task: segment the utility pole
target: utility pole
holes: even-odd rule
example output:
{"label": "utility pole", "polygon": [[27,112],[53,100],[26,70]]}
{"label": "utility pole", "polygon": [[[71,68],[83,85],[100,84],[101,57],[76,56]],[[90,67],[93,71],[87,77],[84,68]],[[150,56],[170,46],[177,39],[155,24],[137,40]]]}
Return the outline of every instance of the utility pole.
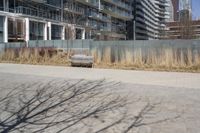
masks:
{"label": "utility pole", "polygon": [[101,0],[99,0],[98,7],[100,12],[101,8]]}
{"label": "utility pole", "polygon": [[63,22],[64,9],[64,4],[63,0],[61,0],[61,21]]}
{"label": "utility pole", "polygon": [[133,40],[136,40],[136,0],[133,0],[132,4],[133,8]]}

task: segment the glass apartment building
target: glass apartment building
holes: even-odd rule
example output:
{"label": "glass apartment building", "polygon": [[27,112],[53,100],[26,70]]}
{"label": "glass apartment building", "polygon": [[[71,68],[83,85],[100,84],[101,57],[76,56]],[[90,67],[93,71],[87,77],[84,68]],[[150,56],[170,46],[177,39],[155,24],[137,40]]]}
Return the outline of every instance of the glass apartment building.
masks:
{"label": "glass apartment building", "polygon": [[165,35],[166,27],[166,21],[170,18],[169,14],[170,15],[167,8],[170,6],[169,1],[170,0],[134,0],[133,7],[133,14],[134,18],[132,22],[129,23],[129,27],[134,26],[131,28],[129,28],[129,34],[128,38],[130,39],[139,40],[146,40],[163,39],[167,36]]}
{"label": "glass apartment building", "polygon": [[125,40],[127,33],[127,21],[133,20],[131,2],[130,0],[0,0],[0,42],[23,42],[31,40],[54,40],[77,39],[88,39],[111,40]]}
{"label": "glass apartment building", "polygon": [[179,21],[185,21],[183,20],[188,19],[192,20],[192,0],[179,0]]}

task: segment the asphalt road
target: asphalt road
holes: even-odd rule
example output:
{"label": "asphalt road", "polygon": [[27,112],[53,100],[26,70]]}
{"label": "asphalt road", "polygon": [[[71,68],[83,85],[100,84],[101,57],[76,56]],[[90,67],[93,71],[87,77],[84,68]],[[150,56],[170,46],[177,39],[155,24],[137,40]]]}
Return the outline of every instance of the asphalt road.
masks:
{"label": "asphalt road", "polygon": [[[115,90],[121,94],[129,94],[129,98],[133,99],[135,98],[139,98],[143,101],[157,102],[160,101],[161,105],[159,106],[160,114],[157,114],[156,118],[160,119],[166,117],[173,118],[173,116],[179,115],[182,117],[161,123],[140,127],[135,130],[135,132],[144,133],[196,133],[200,132],[200,74],[190,73],[178,73],[158,72],[136,71],[121,70],[99,69],[75,68],[65,67],[43,66],[24,65],[10,64],[0,64],[0,88],[5,88],[9,86],[15,86],[22,83],[31,82],[50,81],[54,79],[60,79],[58,80],[69,79],[88,79],[86,80],[105,79],[115,81],[120,81],[121,85]],[[129,108],[133,111],[141,106],[139,105],[132,105],[134,106]]]}
{"label": "asphalt road", "polygon": [[139,84],[146,85],[155,85],[172,87],[191,88],[195,88],[199,89],[200,87],[200,73],[196,74],[197,73],[186,73],[166,72],[144,71],[121,70],[105,69],[101,69],[79,68],[65,67],[47,66],[29,65],[7,64],[0,64],[0,73],[20,74],[25,75],[44,76],[49,77],[60,78],[81,79],[93,80],[100,79],[104,79],[122,82],[125,83]]}

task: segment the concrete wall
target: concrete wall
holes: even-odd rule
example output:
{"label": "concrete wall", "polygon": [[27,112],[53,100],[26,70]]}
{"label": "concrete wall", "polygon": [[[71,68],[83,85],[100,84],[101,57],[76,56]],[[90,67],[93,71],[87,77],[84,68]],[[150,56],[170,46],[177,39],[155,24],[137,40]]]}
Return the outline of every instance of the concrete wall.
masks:
{"label": "concrete wall", "polygon": [[32,48],[37,47],[46,47],[61,48],[67,49],[74,48],[88,48],[92,45],[94,41],[90,40],[48,40],[44,41],[29,41],[28,43],[28,47]]}
{"label": "concrete wall", "polygon": [[183,50],[190,49],[196,51],[196,50],[200,50],[200,40],[162,40],[142,41],[103,41],[83,40],[54,40],[56,41],[50,40],[51,41],[46,40],[48,41],[29,41],[28,46],[32,48],[37,47],[51,47],[58,48],[71,49],[75,49],[86,48],[91,50],[89,51],[96,50],[100,52],[100,53],[104,52],[106,48],[110,48],[111,50],[115,52],[117,51],[121,52],[126,51],[133,52],[135,48],[136,49],[141,49],[142,52],[145,53],[149,50],[151,50],[153,49],[158,51],[162,49],[176,49]]}
{"label": "concrete wall", "polygon": [[175,66],[178,64],[187,65],[196,63],[200,63],[200,41],[198,40],[155,40],[153,41],[122,41],[112,42],[114,41],[106,42],[102,41],[94,42],[90,46],[90,50],[93,56],[94,56],[97,63],[103,63],[101,62],[111,63],[132,64],[153,64],[162,65],[162,63],[166,63],[167,61],[167,65]]}
{"label": "concrete wall", "polygon": [[4,51],[5,47],[5,44],[4,43],[0,43],[0,54]]}
{"label": "concrete wall", "polygon": [[28,44],[29,47],[46,47],[65,48],[71,48],[75,47],[80,48],[85,48],[85,47],[89,48],[105,47],[109,46],[112,47],[119,47],[123,46],[128,47],[128,46],[146,48],[161,48],[165,47],[180,48],[199,48],[200,46],[200,40],[151,40],[145,41],[147,40],[141,41],[102,41],[84,40],[49,40],[43,41],[29,41]]}
{"label": "concrete wall", "polygon": [[[97,50],[102,52],[103,50],[104,49],[109,47],[110,48],[115,51],[121,51],[126,50],[130,51],[134,49],[140,49],[145,52],[146,51],[150,49],[158,49],[156,50],[163,49],[171,48],[174,49],[188,49],[199,50],[200,48],[200,40],[163,40],[135,41],[103,41],[83,40],[45,40],[47,41],[42,40],[40,41],[29,41],[28,44],[22,43],[5,43],[5,47],[6,48],[15,48],[26,47],[26,46],[30,48],[41,47],[45,47],[71,49],[79,49],[86,48],[92,50],[96,49]],[[4,43],[0,43],[3,44],[4,44]]]}
{"label": "concrete wall", "polygon": [[21,48],[26,47],[26,44],[24,43],[4,43],[0,42],[0,53],[5,52],[3,51],[7,48]]}

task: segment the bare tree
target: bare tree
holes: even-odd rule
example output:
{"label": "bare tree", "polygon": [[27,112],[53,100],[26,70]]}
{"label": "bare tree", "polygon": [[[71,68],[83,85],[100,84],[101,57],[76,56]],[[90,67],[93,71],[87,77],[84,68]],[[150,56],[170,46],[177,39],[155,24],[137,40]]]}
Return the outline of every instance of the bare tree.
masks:
{"label": "bare tree", "polygon": [[86,18],[85,14],[84,16],[85,9],[76,5],[78,4],[73,0],[64,0],[64,6],[66,10],[65,11],[64,16],[65,20],[70,24],[66,27],[66,31],[67,39],[72,39],[81,38],[81,33],[78,32],[81,32],[81,29],[77,28],[80,27],[85,28]]}
{"label": "bare tree", "polygon": [[194,39],[195,37],[194,28],[192,22],[192,20],[184,20],[180,22],[180,35],[181,39]]}
{"label": "bare tree", "polygon": [[193,23],[192,18],[189,12],[190,11],[185,10],[187,11],[182,11],[180,14],[179,31],[180,29],[180,39],[194,39],[195,37],[195,28],[193,27]]}
{"label": "bare tree", "polygon": [[4,133],[11,132],[27,132],[31,133],[42,132],[51,132],[55,133],[66,132],[70,133],[78,132],[85,133],[89,132],[92,133],[107,132],[108,130],[112,130],[117,129],[116,133],[117,132],[122,132],[127,133],[132,130],[136,127],[151,124],[155,124],[162,121],[163,122],[167,120],[167,119],[158,120],[145,123],[146,116],[154,110],[156,106],[149,103],[144,106],[138,113],[137,115],[131,116],[128,112],[128,105],[130,104],[126,96],[115,95],[111,88],[118,86],[118,84],[111,82],[107,82],[103,80],[99,81],[86,81],[80,80],[78,81],[64,81],[66,82],[56,81],[48,82],[47,84],[37,83],[20,85],[16,87],[2,97],[0,99],[0,132]]}

